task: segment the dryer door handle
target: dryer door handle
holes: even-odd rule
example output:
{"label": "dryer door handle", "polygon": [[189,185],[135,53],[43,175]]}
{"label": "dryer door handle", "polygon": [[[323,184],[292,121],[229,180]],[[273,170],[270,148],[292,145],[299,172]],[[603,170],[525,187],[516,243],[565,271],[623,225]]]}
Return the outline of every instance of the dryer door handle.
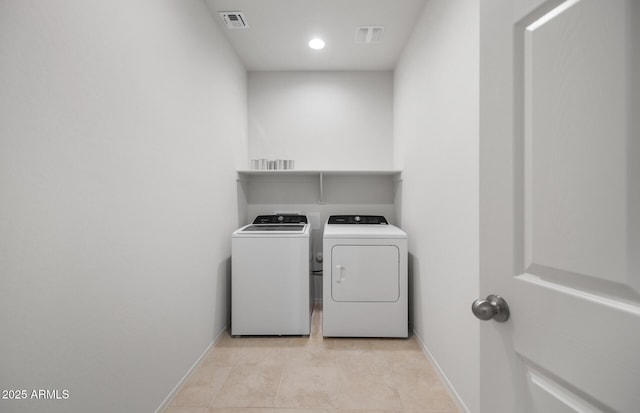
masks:
{"label": "dryer door handle", "polygon": [[345,279],[343,272],[344,267],[341,265],[336,265],[336,269],[338,270],[339,274],[339,278],[336,279],[336,283],[342,283]]}

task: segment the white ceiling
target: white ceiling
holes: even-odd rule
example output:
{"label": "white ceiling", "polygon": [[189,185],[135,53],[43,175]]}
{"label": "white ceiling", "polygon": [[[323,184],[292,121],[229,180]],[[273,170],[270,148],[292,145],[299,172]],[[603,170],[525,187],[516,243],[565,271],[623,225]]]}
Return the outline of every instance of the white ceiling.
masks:
{"label": "white ceiling", "polygon": [[[206,0],[217,23],[222,26],[232,45],[249,71],[290,70],[393,70],[425,0]],[[385,26],[380,43],[355,44],[356,27],[369,25]],[[250,27],[243,29],[226,29],[218,11],[242,11]],[[309,39],[318,36],[326,42],[326,47],[318,52],[308,47]]]}

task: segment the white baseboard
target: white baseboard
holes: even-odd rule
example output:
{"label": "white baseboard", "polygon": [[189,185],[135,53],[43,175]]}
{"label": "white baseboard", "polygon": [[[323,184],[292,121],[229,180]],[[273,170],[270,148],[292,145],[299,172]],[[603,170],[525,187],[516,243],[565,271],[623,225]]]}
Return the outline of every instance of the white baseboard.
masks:
{"label": "white baseboard", "polygon": [[160,405],[155,411],[155,413],[160,413],[164,411],[182,388],[187,382],[191,376],[197,369],[206,355],[209,351],[219,340],[225,332],[229,326],[227,323],[220,332],[216,336],[186,373]]}
{"label": "white baseboard", "polygon": [[423,352],[430,362],[435,366],[437,374],[441,380],[445,385],[451,396],[454,402],[461,411],[467,413],[471,413],[449,380],[446,375],[437,362],[425,344],[421,339],[417,332],[413,328],[413,333],[417,340]]}

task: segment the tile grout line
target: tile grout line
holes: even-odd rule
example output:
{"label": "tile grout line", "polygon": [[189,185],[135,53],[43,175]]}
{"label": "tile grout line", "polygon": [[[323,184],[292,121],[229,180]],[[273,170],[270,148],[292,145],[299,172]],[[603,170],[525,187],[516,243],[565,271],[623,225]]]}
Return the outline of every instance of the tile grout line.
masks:
{"label": "tile grout line", "polygon": [[[242,353],[242,349],[244,348],[244,344],[241,340],[239,343],[238,350],[239,354],[235,357],[223,382],[217,390],[208,407],[207,408],[207,413],[214,408],[214,403],[218,396],[219,396],[231,373],[237,365]],[[219,343],[218,341],[210,350],[211,352],[215,352],[216,348]],[[229,328],[228,332],[230,337],[232,337]],[[216,368],[215,364],[213,367]]]}
{"label": "tile grout line", "polygon": [[276,408],[276,401],[281,389],[283,379],[284,375],[284,371],[286,367],[287,366],[283,366],[281,371],[280,378],[278,385],[278,387],[274,396],[273,403],[272,401],[273,408]]}
{"label": "tile grout line", "polygon": [[[213,396],[209,405],[207,408],[207,412],[209,412],[213,407],[213,405],[215,401],[220,393],[224,385],[228,379],[235,365],[235,361],[234,360],[234,365],[230,367],[224,379],[224,380],[220,386],[216,391],[215,395]],[[214,368],[217,366],[213,366]]]}

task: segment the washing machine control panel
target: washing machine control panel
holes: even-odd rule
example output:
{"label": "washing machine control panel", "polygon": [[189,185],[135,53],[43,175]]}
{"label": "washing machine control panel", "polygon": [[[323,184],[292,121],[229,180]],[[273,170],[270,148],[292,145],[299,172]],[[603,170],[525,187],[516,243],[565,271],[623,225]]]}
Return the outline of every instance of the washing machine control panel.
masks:
{"label": "washing machine control panel", "polygon": [[282,214],[278,215],[263,215],[257,216],[253,222],[253,224],[304,224],[308,223],[307,217],[305,215],[287,214]]}
{"label": "washing machine control panel", "polygon": [[328,224],[358,224],[381,225],[388,225],[388,221],[386,220],[384,216],[364,215],[333,215],[329,217]]}

